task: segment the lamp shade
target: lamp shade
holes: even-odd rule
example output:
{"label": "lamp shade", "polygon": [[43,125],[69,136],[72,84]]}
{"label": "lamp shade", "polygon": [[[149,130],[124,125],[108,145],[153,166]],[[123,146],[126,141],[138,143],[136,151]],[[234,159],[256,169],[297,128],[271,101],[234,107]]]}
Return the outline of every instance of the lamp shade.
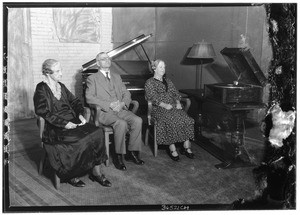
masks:
{"label": "lamp shade", "polygon": [[213,47],[211,43],[207,43],[203,41],[198,43],[193,44],[193,45],[188,55],[187,54],[187,58],[205,59],[210,59],[215,57],[216,55],[214,51]]}

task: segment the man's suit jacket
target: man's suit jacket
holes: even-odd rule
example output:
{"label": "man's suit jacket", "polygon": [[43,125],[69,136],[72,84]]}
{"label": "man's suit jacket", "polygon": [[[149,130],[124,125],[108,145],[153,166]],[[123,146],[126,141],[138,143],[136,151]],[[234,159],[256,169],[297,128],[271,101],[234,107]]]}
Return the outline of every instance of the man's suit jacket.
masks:
{"label": "man's suit jacket", "polygon": [[[111,97],[107,81],[105,76],[99,71],[89,76],[88,77],[86,83],[87,83],[87,87],[85,93],[86,98],[86,102],[89,104],[95,104],[99,105],[104,112],[112,112],[112,111],[109,107],[111,102],[114,102],[109,98]],[[124,102],[127,108],[129,105],[131,101],[131,95],[122,81],[122,80],[119,74],[115,74],[112,70],[110,73],[111,76],[110,81],[113,82],[116,93],[117,98],[120,102]]]}

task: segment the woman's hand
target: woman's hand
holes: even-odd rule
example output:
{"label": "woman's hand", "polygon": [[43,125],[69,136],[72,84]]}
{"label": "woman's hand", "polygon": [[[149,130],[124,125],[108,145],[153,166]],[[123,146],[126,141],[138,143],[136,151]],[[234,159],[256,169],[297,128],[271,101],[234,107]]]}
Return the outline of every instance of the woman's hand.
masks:
{"label": "woman's hand", "polygon": [[71,123],[73,122],[68,122],[66,126],[64,127],[67,129],[73,129],[77,127],[77,124]]}
{"label": "woman's hand", "polygon": [[174,107],[170,104],[169,104],[161,102],[159,106],[164,108],[168,110],[172,109]]}
{"label": "woman's hand", "polygon": [[176,104],[176,109],[182,109],[182,106],[180,102]]}
{"label": "woman's hand", "polygon": [[164,108],[168,110],[172,109],[174,107],[170,104],[165,104]]}
{"label": "woman's hand", "polygon": [[170,104],[167,104],[167,103],[162,102],[158,105],[168,110],[170,110],[174,107]]}
{"label": "woman's hand", "polygon": [[79,126],[83,125],[87,123],[86,119],[81,115],[79,115],[79,118],[81,122],[81,124],[79,124]]}

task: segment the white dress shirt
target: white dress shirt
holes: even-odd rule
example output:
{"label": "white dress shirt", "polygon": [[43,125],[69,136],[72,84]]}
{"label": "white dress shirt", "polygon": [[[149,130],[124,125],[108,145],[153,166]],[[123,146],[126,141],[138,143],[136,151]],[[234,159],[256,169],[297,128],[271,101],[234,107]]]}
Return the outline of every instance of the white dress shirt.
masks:
{"label": "white dress shirt", "polygon": [[108,74],[108,78],[111,79],[110,71],[108,71],[110,70],[106,71],[100,69],[100,71],[106,78],[107,76],[107,72]]}

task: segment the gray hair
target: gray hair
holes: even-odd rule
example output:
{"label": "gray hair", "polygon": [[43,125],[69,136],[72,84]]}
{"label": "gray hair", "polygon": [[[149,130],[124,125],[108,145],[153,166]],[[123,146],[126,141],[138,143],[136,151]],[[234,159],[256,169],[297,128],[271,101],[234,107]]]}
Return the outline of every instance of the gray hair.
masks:
{"label": "gray hair", "polygon": [[47,61],[46,59],[42,65],[42,74],[44,75],[49,74],[53,74],[53,71],[51,70],[52,66],[60,62],[56,61],[58,60],[52,59],[47,59]]}
{"label": "gray hair", "polygon": [[96,61],[100,61],[99,60],[100,55],[104,54],[108,54],[105,52],[101,52],[97,54],[96,57]]}
{"label": "gray hair", "polygon": [[151,67],[154,71],[156,69],[160,62],[164,62],[164,61],[160,59],[156,59],[155,61],[151,61]]}

